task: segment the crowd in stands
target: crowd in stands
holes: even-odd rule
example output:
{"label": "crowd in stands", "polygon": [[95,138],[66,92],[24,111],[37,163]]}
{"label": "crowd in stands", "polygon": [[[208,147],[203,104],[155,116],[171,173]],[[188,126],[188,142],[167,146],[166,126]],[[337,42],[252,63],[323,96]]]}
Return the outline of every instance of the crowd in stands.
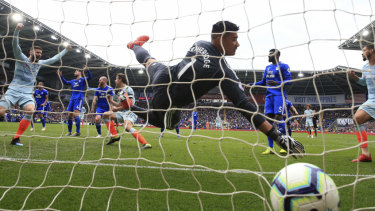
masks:
{"label": "crowd in stands", "polygon": [[[217,107],[213,108],[198,108],[197,110],[199,115],[197,127],[199,129],[216,129],[216,117],[219,115],[222,122],[222,127],[226,129],[233,129],[250,130],[254,129],[251,124],[238,110],[226,108],[227,109]],[[353,111],[347,107],[339,107],[334,110],[324,110],[322,121],[318,123],[319,130],[323,129],[329,132],[350,132],[354,131],[354,125],[349,125],[338,127],[332,127],[337,118],[351,118],[355,110]],[[57,102],[51,102],[51,112],[48,113],[46,121],[49,123],[58,123],[66,121],[66,112],[63,112],[63,107],[61,103]],[[182,128],[191,128],[192,124],[192,108],[187,107],[186,110],[181,111],[181,118],[179,126]],[[304,123],[305,122],[301,117],[304,112],[304,106],[296,106],[296,108],[300,117],[296,117],[292,126],[292,130],[303,131],[305,130]],[[11,122],[19,122],[23,116],[22,110],[17,107],[15,109],[7,111],[6,116],[6,121]],[[366,124],[367,131],[371,133],[375,131],[375,122],[370,122]],[[94,122],[94,115],[90,114],[85,114],[85,121],[89,124]],[[145,120],[138,118],[136,124],[146,124]],[[263,112],[264,108],[261,104],[258,111]],[[318,113],[319,112],[319,108],[312,109]],[[142,106],[147,107],[145,103]],[[63,106],[66,108],[67,105]]]}

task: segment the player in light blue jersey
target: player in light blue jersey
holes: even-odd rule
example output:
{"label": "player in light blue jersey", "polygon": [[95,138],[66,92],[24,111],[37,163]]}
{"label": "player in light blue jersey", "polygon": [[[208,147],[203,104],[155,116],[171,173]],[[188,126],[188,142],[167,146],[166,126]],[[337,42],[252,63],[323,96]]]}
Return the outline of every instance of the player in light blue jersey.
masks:
{"label": "player in light blue jersey", "polygon": [[[286,105],[286,112],[284,112],[283,117],[285,121],[286,119],[291,117],[292,115],[291,111],[294,112],[295,115],[298,115],[298,111],[296,109],[290,101],[287,100],[285,101]],[[292,136],[292,133],[291,126],[293,122],[293,121],[294,120],[290,119],[286,121],[287,129],[288,127],[288,132],[289,136]]]}
{"label": "player in light blue jersey", "polygon": [[[269,117],[278,121],[278,129],[282,134],[286,135],[285,125],[285,121],[283,121],[283,113],[286,96],[286,88],[283,86],[290,84],[291,77],[290,70],[288,65],[279,61],[280,56],[281,54],[279,50],[275,49],[270,49],[268,59],[272,64],[268,65],[265,70],[261,81],[255,83],[252,85],[258,85],[267,86],[267,90],[265,102],[265,115]],[[261,154],[273,154],[273,140],[268,136],[268,143],[269,147]],[[286,153],[285,149],[281,149],[280,153]],[[273,120],[269,122],[273,125]]]}
{"label": "player in light blue jersey", "polygon": [[135,104],[135,99],[134,92],[132,88],[126,84],[126,75],[122,73],[117,73],[115,82],[116,84],[116,89],[121,89],[117,94],[118,98],[116,99],[120,102],[116,102],[110,98],[109,100],[112,105],[112,111],[105,112],[103,115],[103,120],[106,124],[108,130],[111,134],[111,137],[107,145],[110,145],[120,140],[121,136],[117,132],[115,128],[113,120],[123,123],[126,131],[132,134],[133,137],[142,145],[141,148],[146,149],[152,148],[151,144],[148,143],[145,139],[132,125],[137,121],[138,116],[130,110],[131,106]]}
{"label": "player in light blue jersey", "polygon": [[20,142],[20,137],[28,127],[30,124],[35,107],[35,103],[32,94],[37,75],[41,67],[45,65],[50,65],[60,60],[71,48],[69,44],[63,51],[51,58],[46,60],[41,60],[42,54],[42,47],[34,45],[30,48],[29,57],[23,54],[19,44],[19,32],[25,26],[21,23],[18,23],[14,32],[12,43],[13,51],[15,59],[16,59],[14,75],[12,82],[10,83],[7,91],[0,100],[0,116],[4,116],[7,109],[18,105],[24,110],[25,114],[19,125],[16,133],[11,142],[12,145],[16,145],[23,146]]}
{"label": "player in light blue jersey", "polygon": [[312,137],[314,137],[312,133],[313,129],[313,117],[314,113],[312,109],[311,110],[311,105],[309,104],[306,105],[306,110],[304,112],[304,116],[301,118],[306,118],[305,124],[305,128],[308,133],[308,137],[314,138]]}
{"label": "player in light blue jersey", "polygon": [[[99,86],[96,90],[94,96],[91,108],[91,113],[95,113],[95,122],[98,135],[97,138],[101,137],[102,133],[101,132],[101,123],[102,117],[104,112],[110,111],[110,107],[109,102],[112,101],[113,95],[114,95],[113,88],[107,85],[108,80],[107,77],[103,76],[99,78]],[[97,107],[95,112],[95,109],[96,105]],[[108,101],[108,98],[112,98],[110,99]]]}
{"label": "player in light blue jersey", "polygon": [[81,121],[82,127],[84,126],[85,118],[85,114],[87,111],[85,107],[83,105],[80,111],[79,116]]}
{"label": "player in light blue jersey", "polygon": [[362,77],[360,78],[356,75],[354,70],[349,70],[349,76],[356,81],[359,85],[367,86],[368,92],[368,100],[363,104],[359,108],[356,112],[353,118],[355,125],[356,133],[359,144],[361,149],[361,153],[357,159],[353,159],[352,162],[371,162],[372,160],[371,155],[369,151],[367,140],[367,135],[366,130],[364,124],[367,122],[375,119],[375,65],[375,52],[374,45],[367,45],[362,49],[362,53],[363,61],[369,61],[362,67]]}
{"label": "player in light blue jersey", "polygon": [[220,115],[217,115],[216,119],[215,120],[216,129],[221,129],[222,127],[222,121],[220,117]]}
{"label": "player in light blue jersey", "polygon": [[[41,121],[42,125],[43,126],[42,131],[45,131],[46,129],[45,124],[46,126],[46,122],[44,116],[44,112],[45,114],[44,108],[48,101],[48,92],[47,90],[43,88],[44,84],[45,83],[40,81],[38,84],[38,88],[34,91],[33,95],[36,102],[36,113],[35,111],[32,118],[34,121],[35,116],[37,115]],[[34,125],[32,120],[31,122],[31,131],[35,130],[34,129]]]}
{"label": "player in light blue jersey", "polygon": [[[84,95],[86,87],[86,81],[92,80],[92,76],[90,71],[89,71],[87,66],[83,66],[83,70],[77,69],[75,70],[74,75],[76,78],[70,81],[68,81],[62,76],[62,72],[59,70],[57,70],[57,74],[61,79],[64,84],[72,86],[71,87],[71,95],[69,104],[67,108],[67,111],[69,111],[68,116],[68,133],[65,135],[72,136],[80,136],[80,125],[81,121],[79,116],[81,108],[82,108],[84,100]],[[72,134],[73,116],[75,121],[76,127],[76,133]],[[87,71],[87,77],[83,77],[83,71]]]}

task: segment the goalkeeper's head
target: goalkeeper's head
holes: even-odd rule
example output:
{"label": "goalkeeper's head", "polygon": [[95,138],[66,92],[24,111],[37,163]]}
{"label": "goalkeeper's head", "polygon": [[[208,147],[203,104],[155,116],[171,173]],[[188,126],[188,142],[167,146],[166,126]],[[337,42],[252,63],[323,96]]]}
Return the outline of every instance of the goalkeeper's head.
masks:
{"label": "goalkeeper's head", "polygon": [[120,88],[124,87],[127,83],[126,75],[122,73],[118,73],[116,76],[115,85],[116,83],[116,88]]}
{"label": "goalkeeper's head", "polygon": [[238,36],[237,31],[239,30],[239,26],[229,21],[219,21],[213,25],[211,35],[211,42],[222,54],[227,56],[234,55],[235,55],[236,51],[236,50],[239,46],[238,40],[237,42]]}

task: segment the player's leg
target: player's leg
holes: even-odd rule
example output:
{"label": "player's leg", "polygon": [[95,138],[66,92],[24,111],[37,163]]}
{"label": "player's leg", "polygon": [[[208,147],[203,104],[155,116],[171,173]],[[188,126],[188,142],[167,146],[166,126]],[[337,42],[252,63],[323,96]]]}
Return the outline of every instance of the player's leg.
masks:
{"label": "player's leg", "polygon": [[34,112],[32,116],[32,120],[30,125],[31,125],[30,131],[34,131],[34,122],[36,114],[36,112]]}
{"label": "player's leg", "polygon": [[81,119],[80,116],[80,110],[74,110],[73,112],[73,116],[76,127],[76,133],[72,134],[72,136],[80,136]]}
{"label": "player's leg", "polygon": [[180,134],[180,129],[178,124],[176,127],[176,129],[177,137],[180,138],[181,137]]}
{"label": "player's leg", "polygon": [[364,124],[365,123],[373,119],[372,115],[369,114],[375,114],[375,112],[372,111],[375,110],[367,107],[369,106],[361,106],[357,111],[354,116],[353,120],[354,120],[357,138],[358,141],[362,152],[358,159],[351,160],[354,162],[368,162],[372,161],[371,155],[368,148],[367,137],[367,135]]}
{"label": "player's leg", "polygon": [[103,114],[96,113],[98,114],[95,116],[95,124],[98,135],[97,138],[98,136],[98,138],[102,136],[101,129],[101,124],[102,116]]}
{"label": "player's leg", "polygon": [[41,121],[42,125],[42,131],[45,131],[46,129],[46,124],[44,116],[43,117],[44,110],[43,113],[41,112],[38,113],[38,115]]}
{"label": "player's leg", "polygon": [[[265,107],[264,111],[266,116],[270,118],[271,119],[267,119],[268,122],[272,125],[273,125],[274,121],[273,122],[274,116],[274,107],[273,96],[266,96],[265,103]],[[264,152],[263,150],[262,154],[273,154],[274,152],[274,142],[272,138],[268,136],[267,137],[268,143],[268,147]]]}
{"label": "player's leg", "polygon": [[158,138],[163,137],[163,133],[165,130],[165,128],[160,128],[160,135],[157,137],[160,137]]}
{"label": "player's leg", "polygon": [[[110,139],[108,143],[107,141],[107,145],[109,145],[115,142],[120,140],[121,136],[120,137],[116,130],[115,125],[113,120],[117,120],[122,121],[122,117],[121,115],[118,116],[117,114],[121,112],[117,112],[115,113],[111,111],[110,111],[103,113],[103,122],[105,123],[108,130],[111,134],[111,138]],[[118,119],[118,117],[121,118],[121,119]]]}
{"label": "player's leg", "polygon": [[19,101],[18,100],[20,106],[24,111],[24,116],[22,120],[20,121],[16,134],[13,138],[11,142],[12,145],[24,146],[20,142],[20,138],[24,132],[28,127],[30,124],[32,120],[32,116],[34,112],[35,107],[35,103],[34,100],[31,95],[29,96],[25,96],[22,96]]}
{"label": "player's leg", "polygon": [[71,99],[67,108],[68,114],[68,119],[67,123],[68,127],[68,133],[65,135],[70,136],[72,135],[73,120],[74,114],[73,116],[74,106],[74,101],[72,100]]}
{"label": "player's leg", "polygon": [[291,119],[287,121],[287,125],[288,133],[289,136],[292,136],[292,131],[291,127],[292,123],[292,120]]}
{"label": "player's leg", "polygon": [[243,109],[241,112],[248,120],[254,127],[258,129],[266,135],[271,137],[280,147],[290,152],[297,154],[294,156],[303,156],[300,154],[305,152],[303,145],[299,142],[292,138],[281,133],[268,122],[266,121],[264,117],[258,114],[254,114],[253,112],[257,112],[258,110],[254,105],[250,103],[244,92],[240,87],[238,83],[233,82],[233,80],[237,80],[233,72],[226,72],[227,77],[231,76],[231,80],[225,80],[221,83],[221,87],[224,93],[233,103],[237,108]]}
{"label": "player's leg", "polygon": [[[133,122],[135,122],[134,119],[136,120],[136,117],[132,116],[131,112],[127,114],[124,117],[124,126],[126,131],[132,134],[133,137],[140,143],[141,143],[143,149],[147,149],[152,148],[151,144],[148,143],[145,139],[137,130],[133,128]],[[136,116],[134,113],[133,114]]]}

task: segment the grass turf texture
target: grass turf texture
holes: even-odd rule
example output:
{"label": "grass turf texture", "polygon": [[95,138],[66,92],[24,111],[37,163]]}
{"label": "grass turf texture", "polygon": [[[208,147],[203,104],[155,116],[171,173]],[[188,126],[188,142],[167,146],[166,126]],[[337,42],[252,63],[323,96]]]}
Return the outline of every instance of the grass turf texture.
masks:
{"label": "grass turf texture", "polygon": [[[183,137],[178,138],[168,130],[159,141],[159,128],[138,128],[146,139],[152,145],[153,149],[141,150],[132,135],[124,134],[121,141],[109,146],[105,145],[109,138],[94,138],[97,134],[94,126],[84,126],[81,130],[81,137],[77,138],[63,136],[67,132],[66,125],[55,125],[47,124],[47,130],[42,133],[40,124],[36,124],[35,132],[27,130],[21,140],[23,147],[11,146],[10,141],[17,128],[18,123],[0,123],[0,198],[0,209],[42,209],[47,208],[63,210],[104,210],[108,208],[112,210],[168,210],[198,210],[202,208],[206,210],[231,210],[232,206],[237,210],[267,210],[271,207],[269,199],[270,184],[275,174],[287,164],[298,162],[310,163],[326,169],[339,188],[342,210],[365,207],[374,207],[375,203],[372,199],[375,194],[375,172],[374,163],[351,163],[350,161],[358,155],[357,141],[355,135],[341,135],[325,134],[323,139],[320,133],[316,139],[307,138],[307,133],[293,133],[294,137],[305,145],[308,155],[302,159],[287,158],[274,155],[261,155],[267,144],[266,137],[260,133],[244,131],[236,131],[180,130]],[[374,136],[369,136],[371,152],[375,152]],[[108,131],[102,125],[103,135]]]}

